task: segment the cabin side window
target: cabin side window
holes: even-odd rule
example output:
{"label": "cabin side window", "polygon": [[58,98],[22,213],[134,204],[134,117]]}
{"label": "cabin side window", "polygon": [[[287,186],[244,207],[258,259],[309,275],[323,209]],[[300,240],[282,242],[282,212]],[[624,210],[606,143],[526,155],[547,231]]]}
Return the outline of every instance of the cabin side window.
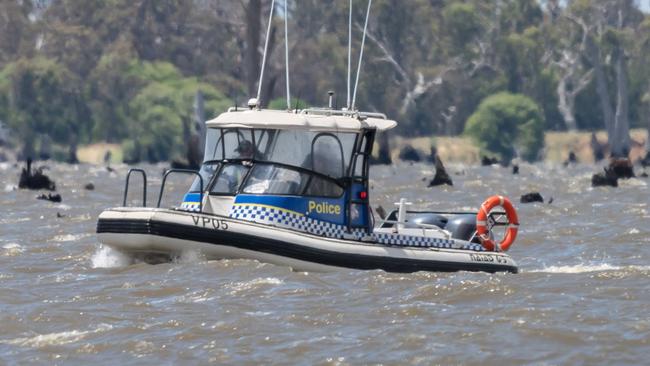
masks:
{"label": "cabin side window", "polygon": [[293,170],[273,165],[265,164],[258,164],[253,169],[243,189],[243,193],[256,194],[270,194],[293,195],[300,195],[308,181],[308,177],[306,174]]}
{"label": "cabin side window", "polygon": [[221,138],[222,130],[220,129],[211,128],[207,130],[206,137],[204,157],[203,161],[205,162],[215,160],[222,160],[223,156],[222,155],[222,140]]}
{"label": "cabin side window", "polygon": [[327,197],[339,197],[343,194],[344,190],[335,180],[304,172],[298,170],[270,164],[263,164],[259,163],[254,166],[245,183],[242,192],[248,194],[296,195],[301,195]]}
{"label": "cabin side window", "polygon": [[[256,143],[261,151],[264,146],[264,160],[317,171],[334,178],[339,178],[345,175],[349,166],[356,136],[356,133],[324,133],[300,130],[269,130],[269,138],[268,143],[257,143],[257,129],[256,132]],[[259,136],[262,141],[265,137]]]}
{"label": "cabin side window", "polygon": [[334,178],[338,178],[345,175],[345,168],[343,147],[337,137],[328,133],[323,133],[318,135],[313,139],[309,159],[309,169]]}
{"label": "cabin side window", "polygon": [[210,193],[226,195],[234,195],[237,191],[246,175],[249,168],[246,166],[239,164],[230,164],[224,166],[221,170],[210,191]]}
{"label": "cabin side window", "polygon": [[333,181],[332,180],[317,176],[313,176],[304,194],[308,196],[333,197],[340,197],[344,192],[343,188]]}
{"label": "cabin side window", "polygon": [[[199,172],[202,178],[203,184],[203,189],[206,189],[212,177],[218,168],[220,163],[214,162],[209,162],[203,164],[200,169]],[[200,191],[201,185],[199,178],[195,178],[189,191],[190,192],[195,193]]]}

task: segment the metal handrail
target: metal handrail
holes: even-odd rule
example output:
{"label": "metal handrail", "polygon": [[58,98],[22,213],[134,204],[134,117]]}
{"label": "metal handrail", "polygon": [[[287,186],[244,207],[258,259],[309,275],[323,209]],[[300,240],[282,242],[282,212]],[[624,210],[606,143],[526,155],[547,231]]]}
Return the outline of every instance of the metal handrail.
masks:
{"label": "metal handrail", "polygon": [[370,112],[363,112],[351,110],[339,110],[324,108],[308,108],[300,111],[300,114],[310,114],[333,115],[346,116],[353,117],[357,116],[364,117],[376,118],[387,119],[386,115],[382,113]]}
{"label": "metal handrail", "polygon": [[[475,211],[441,211],[419,210],[407,210],[406,213],[409,214],[436,214],[459,215],[475,215],[479,212]],[[493,215],[505,215],[505,211],[494,211],[490,213]],[[395,209],[388,213],[387,217],[394,213],[396,214],[399,211]]]}
{"label": "metal handrail", "polygon": [[138,172],[142,174],[143,180],[143,207],[146,207],[147,187],[147,181],[146,172],[142,169],[137,168],[133,168],[128,171],[126,179],[123,200],[123,207],[126,207],[126,202],[128,193],[129,183],[131,173],[136,172]]}
{"label": "metal handrail", "polygon": [[[446,230],[436,225],[427,224],[411,222],[400,222],[396,220],[383,219],[377,222],[380,224],[375,227],[381,228],[386,223],[395,225],[398,224],[406,224],[418,226],[415,228],[419,228],[423,229],[423,235],[425,229],[433,229],[439,231],[450,238],[451,237]],[[493,221],[488,231],[492,232],[491,231],[492,228],[496,226],[505,226],[509,224],[498,221],[503,217],[505,217],[505,212],[501,212],[497,211],[489,214],[489,216]],[[407,213],[445,213],[454,215],[471,214],[466,212],[465,213],[459,212],[447,212],[425,211],[407,211]],[[472,236],[468,241],[470,242],[476,237],[477,231],[475,230]],[[393,212],[386,216],[390,217]],[[395,213],[397,210],[394,210]],[[492,217],[496,216],[496,218]]]}
{"label": "metal handrail", "polygon": [[169,169],[164,174],[157,203],[157,208],[160,208],[163,192],[164,194],[164,189],[167,177],[172,173],[176,173],[189,174],[195,175],[199,178],[200,182],[200,195],[199,208],[199,212],[202,212],[202,205],[204,190],[203,178],[198,171],[185,169]]}
{"label": "metal handrail", "polygon": [[440,227],[436,225],[419,223],[411,222],[401,222],[394,220],[381,220],[380,222],[381,224],[377,227],[381,227],[382,225],[386,223],[393,224],[406,224],[418,226],[414,229],[423,229],[423,236],[426,232],[424,231],[427,229],[432,229],[441,233],[446,236],[447,240],[451,238],[451,234],[447,231]]}
{"label": "metal handrail", "polygon": [[[295,114],[308,114],[327,115],[348,116],[353,118],[357,117],[366,118],[372,118],[387,119],[387,117],[384,113],[372,112],[367,112],[352,110],[340,110],[325,108],[306,108],[299,110],[295,110],[289,111]],[[235,112],[246,111],[250,109],[245,106],[241,107],[229,107],[227,112]]]}

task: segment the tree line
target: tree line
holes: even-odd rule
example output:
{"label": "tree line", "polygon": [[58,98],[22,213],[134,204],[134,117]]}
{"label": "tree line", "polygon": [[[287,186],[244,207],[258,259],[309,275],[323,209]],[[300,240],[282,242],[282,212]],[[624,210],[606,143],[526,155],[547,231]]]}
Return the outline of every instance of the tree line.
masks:
{"label": "tree line", "polygon": [[[361,109],[384,112],[401,123],[396,132],[405,136],[470,134],[494,152],[505,157],[519,155],[532,161],[537,157],[544,130],[607,130],[613,155],[624,155],[630,146],[628,128],[650,126],[650,70],[645,63],[650,57],[650,19],[633,0],[498,0],[375,0],[371,11],[357,99]],[[18,139],[23,156],[37,156],[44,146],[53,146],[58,157],[74,162],[78,145],[101,141],[120,143],[130,160],[166,161],[182,154],[194,128],[193,101],[198,90],[204,96],[206,117],[213,116],[256,95],[270,0],[8,0],[0,3],[0,119]],[[327,90],[334,90],[337,107],[345,106],[346,90],[349,1],[343,0],[289,0],[285,10],[283,1],[277,1],[270,34],[267,69],[261,96],[262,105],[284,107],[284,36],[283,17],[288,17],[292,100],[298,107],[327,104]],[[357,61],[367,1],[353,0],[353,66]],[[505,146],[494,127],[500,124],[514,127]]]}

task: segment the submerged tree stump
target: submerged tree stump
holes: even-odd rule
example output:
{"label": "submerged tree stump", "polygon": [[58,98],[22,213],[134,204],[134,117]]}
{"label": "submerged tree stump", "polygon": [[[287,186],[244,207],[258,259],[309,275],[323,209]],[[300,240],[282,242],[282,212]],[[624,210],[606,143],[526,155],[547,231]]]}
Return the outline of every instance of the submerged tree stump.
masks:
{"label": "submerged tree stump", "polygon": [[437,155],[437,148],[433,145],[431,145],[430,148],[430,152],[428,156],[426,157],[426,161],[431,163],[435,164],[436,159]]}
{"label": "submerged tree stump", "polygon": [[38,196],[37,197],[38,200],[45,200],[53,202],[58,203],[62,202],[62,198],[60,194],[52,194],[48,193],[47,195],[43,194],[42,194]]}
{"label": "submerged tree stump", "polygon": [[569,151],[568,158],[563,163],[564,167],[566,167],[570,165],[570,164],[574,164],[577,163],[577,158],[576,154],[572,151]]}
{"label": "submerged tree stump", "polygon": [[419,162],[421,159],[420,155],[416,149],[410,145],[407,144],[400,150],[399,155],[400,160],[405,161]]}
{"label": "submerged tree stump", "polygon": [[491,166],[491,165],[499,163],[499,160],[496,158],[491,158],[484,155],[483,155],[481,159],[481,165],[484,166]]}
{"label": "submerged tree stump", "polygon": [[444,166],[440,158],[436,154],[435,159],[435,164],[436,172],[433,179],[430,182],[428,186],[436,186],[445,184],[448,185],[453,186],[453,183]]}
{"label": "submerged tree stump", "polygon": [[632,161],[628,158],[611,158],[609,163],[609,167],[618,178],[628,179],[629,178],[635,177]]}
{"label": "submerged tree stump", "polygon": [[525,194],[520,197],[520,203],[526,203],[539,202],[543,203],[545,201],[539,192],[531,192],[526,194]]}
{"label": "submerged tree stump", "polygon": [[607,186],[618,187],[618,177],[613,173],[611,169],[605,168],[603,172],[592,175],[592,187]]}
{"label": "submerged tree stump", "polygon": [[50,179],[47,175],[43,174],[43,167],[36,168],[33,174],[31,168],[32,162],[31,158],[28,158],[26,164],[26,168],[23,168],[19,179],[19,189],[29,189],[33,190],[46,189],[52,191],[54,191],[56,188],[55,182]]}
{"label": "submerged tree stump", "polygon": [[392,164],[392,160],[390,154],[390,149],[388,136],[388,132],[383,132],[378,134],[378,139],[379,149],[377,158],[371,157],[370,164],[379,165],[388,165]]}
{"label": "submerged tree stump", "polygon": [[599,142],[596,136],[592,131],[590,144],[593,153],[595,162],[598,162],[604,159],[605,155],[605,148],[606,146]]}
{"label": "submerged tree stump", "polygon": [[387,216],[387,212],[386,211],[380,204],[375,210],[378,215],[379,215],[380,219],[384,220]]}
{"label": "submerged tree stump", "polygon": [[601,186],[607,186],[618,187],[618,179],[628,179],[636,176],[635,175],[632,163],[629,158],[610,158],[608,166],[604,168],[604,172],[592,175],[592,187]]}

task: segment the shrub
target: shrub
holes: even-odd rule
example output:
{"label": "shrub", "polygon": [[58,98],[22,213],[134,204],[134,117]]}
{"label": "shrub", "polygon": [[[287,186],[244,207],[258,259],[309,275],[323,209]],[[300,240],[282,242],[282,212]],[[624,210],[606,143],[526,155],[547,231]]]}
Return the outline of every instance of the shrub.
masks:
{"label": "shrub", "polygon": [[474,113],[470,116],[465,127],[465,133],[474,139],[481,149],[498,155],[504,160],[510,160],[516,155],[528,161],[536,160],[544,143],[544,119],[542,111],[532,99],[520,94],[512,94],[505,91],[485,98]]}
{"label": "shrub", "polygon": [[[269,101],[267,109],[278,110],[286,110],[287,108],[286,97],[279,97]],[[309,105],[304,100],[300,100],[294,96],[291,100],[291,109],[297,108],[302,109],[309,108]]]}

